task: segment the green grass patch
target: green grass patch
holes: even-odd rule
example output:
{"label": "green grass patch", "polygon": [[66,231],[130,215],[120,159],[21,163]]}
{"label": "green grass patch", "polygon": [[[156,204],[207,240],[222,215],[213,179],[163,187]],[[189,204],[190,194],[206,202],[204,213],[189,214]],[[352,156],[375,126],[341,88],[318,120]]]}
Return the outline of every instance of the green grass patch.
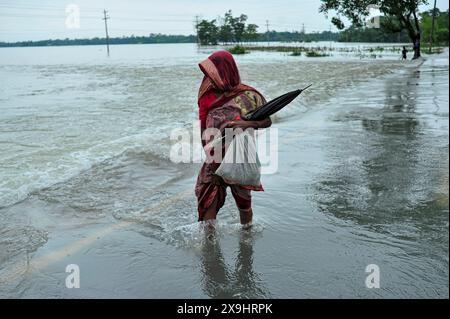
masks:
{"label": "green grass patch", "polygon": [[246,47],[239,45],[237,45],[231,48],[227,49],[231,54],[238,54],[236,55],[242,54],[246,54],[250,52],[246,49]]}
{"label": "green grass patch", "polygon": [[293,56],[300,56],[302,55],[302,51],[298,49],[294,49],[291,53],[290,55]]}
{"label": "green grass patch", "polygon": [[306,54],[307,57],[326,57],[330,55],[327,54],[322,52],[310,50],[311,51],[307,51]]}
{"label": "green grass patch", "polygon": [[422,46],[422,52],[426,54],[438,54],[442,53],[444,48],[442,47],[432,47],[430,53],[429,46]]}

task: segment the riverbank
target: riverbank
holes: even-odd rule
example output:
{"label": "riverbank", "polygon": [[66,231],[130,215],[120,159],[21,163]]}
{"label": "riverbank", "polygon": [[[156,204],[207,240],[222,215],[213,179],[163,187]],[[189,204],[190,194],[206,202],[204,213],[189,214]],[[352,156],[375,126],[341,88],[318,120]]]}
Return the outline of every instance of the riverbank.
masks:
{"label": "riverbank", "polygon": [[[243,232],[239,227],[237,211],[229,197],[219,216],[220,223],[216,242],[205,241],[196,222],[196,203],[193,191],[198,165],[173,164],[163,156],[169,150],[153,133],[169,129],[154,124],[177,118],[173,125],[188,127],[195,114],[195,93],[192,88],[200,77],[191,66],[112,68],[108,66],[86,67],[71,66],[72,75],[103,92],[128,90],[128,96],[91,101],[89,110],[75,108],[79,126],[86,134],[55,128],[65,140],[54,137],[56,144],[75,140],[78,133],[91,152],[104,158],[68,177],[34,191],[22,200],[0,210],[0,269],[0,297],[87,298],[123,297],[128,298],[267,298],[448,298],[448,56],[448,51],[429,59],[421,66],[393,61],[341,61],[295,62],[291,60],[258,62],[238,59],[243,78],[259,88],[269,97],[276,96],[290,87],[311,81],[316,85],[297,102],[273,120],[279,131],[279,171],[262,177],[266,192],[254,194],[255,225],[251,232]],[[37,73],[37,79],[53,81],[67,73],[67,65],[31,67]],[[377,263],[381,273],[381,289],[367,289],[365,267]],[[80,266],[80,289],[66,289],[66,267],[69,263]],[[115,134],[114,129],[130,122],[142,132],[147,124],[153,134],[131,138],[132,127]],[[104,140],[107,133],[115,138],[106,147],[87,145]],[[85,87],[69,81],[68,89],[86,92]],[[57,87],[44,94],[42,102],[58,93]],[[61,122],[67,114],[51,110]],[[98,112],[105,122],[91,122]],[[89,105],[82,97],[76,96],[79,105]],[[39,164],[24,162],[18,169]],[[49,170],[47,174],[56,180],[57,172]],[[107,78],[111,81],[105,87],[100,80]],[[15,114],[6,119],[14,125]],[[51,153],[39,161],[52,160]],[[81,153],[87,161],[92,153]],[[117,148],[119,155],[107,156]],[[169,81],[169,86],[154,85]],[[174,114],[186,114],[184,120]],[[62,165],[74,165],[67,159]],[[45,133],[47,143],[52,135]]]}

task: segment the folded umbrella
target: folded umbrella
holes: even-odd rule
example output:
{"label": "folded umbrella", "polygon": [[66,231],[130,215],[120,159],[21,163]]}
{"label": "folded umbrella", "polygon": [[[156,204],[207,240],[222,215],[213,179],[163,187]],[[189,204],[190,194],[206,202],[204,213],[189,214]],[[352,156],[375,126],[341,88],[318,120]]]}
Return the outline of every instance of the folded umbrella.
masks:
{"label": "folded umbrella", "polygon": [[262,120],[268,117],[277,112],[283,108],[290,103],[305,90],[311,86],[312,84],[304,88],[289,92],[282,95],[272,100],[261,106],[255,110],[247,114],[243,119],[246,120]]}

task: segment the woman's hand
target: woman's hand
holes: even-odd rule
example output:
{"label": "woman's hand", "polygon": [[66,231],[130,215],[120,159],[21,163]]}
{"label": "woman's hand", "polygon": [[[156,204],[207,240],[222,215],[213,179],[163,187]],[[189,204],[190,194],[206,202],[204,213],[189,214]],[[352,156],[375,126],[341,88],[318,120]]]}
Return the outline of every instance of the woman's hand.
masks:
{"label": "woman's hand", "polygon": [[229,128],[235,128],[233,129],[239,128],[245,131],[248,127],[249,128],[257,129],[270,127],[272,123],[270,117],[266,118],[266,119],[258,121],[249,121],[237,120],[229,122],[226,127]]}
{"label": "woman's hand", "polygon": [[227,124],[226,127],[229,128],[246,130],[246,129],[251,127],[255,128],[257,127],[253,127],[252,122],[254,121],[250,121],[236,120],[237,121],[232,121]]}

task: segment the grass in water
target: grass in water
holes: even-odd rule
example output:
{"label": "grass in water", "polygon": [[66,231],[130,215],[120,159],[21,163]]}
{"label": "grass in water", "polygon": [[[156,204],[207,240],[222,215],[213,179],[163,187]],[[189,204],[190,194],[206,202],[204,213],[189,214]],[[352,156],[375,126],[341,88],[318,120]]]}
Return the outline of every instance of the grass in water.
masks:
{"label": "grass in water", "polygon": [[426,46],[422,46],[422,52],[423,52],[427,54],[439,54],[443,52],[443,48],[441,47],[432,47],[431,52],[430,51],[428,47]]}
{"label": "grass in water", "polygon": [[307,51],[306,54],[307,57],[325,57],[329,56],[328,54],[316,51],[309,50],[311,51]]}
{"label": "grass in water", "polygon": [[239,45],[237,45],[231,48],[227,49],[231,54],[245,54],[250,52],[245,48],[246,47]]}
{"label": "grass in water", "polygon": [[300,56],[302,55],[302,51],[299,49],[294,49],[290,55],[293,56]]}

